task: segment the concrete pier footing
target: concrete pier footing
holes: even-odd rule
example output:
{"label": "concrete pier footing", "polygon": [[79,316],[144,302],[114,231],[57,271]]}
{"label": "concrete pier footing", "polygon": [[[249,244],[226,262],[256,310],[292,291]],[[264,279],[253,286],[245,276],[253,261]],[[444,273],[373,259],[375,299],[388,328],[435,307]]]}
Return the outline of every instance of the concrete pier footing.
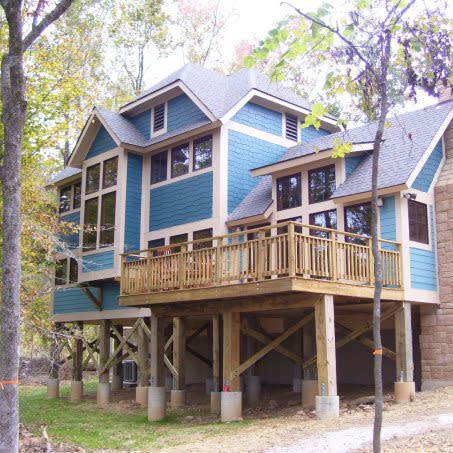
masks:
{"label": "concrete pier footing", "polygon": [[98,383],[97,386],[97,405],[102,408],[108,404],[110,400],[110,395],[111,391],[110,387],[110,383]]}
{"label": "concrete pier footing", "polygon": [[47,388],[47,398],[52,399],[58,398],[59,396],[59,379],[54,378],[50,378],[48,379]]}
{"label": "concrete pier footing", "polygon": [[413,401],[415,398],[415,382],[394,382],[395,403],[401,403]]}
{"label": "concrete pier footing", "polygon": [[339,417],[339,396],[320,396],[316,395],[316,412],[317,418],[322,419]]}
{"label": "concrete pier footing", "polygon": [[185,404],[185,399],[186,393],[185,395],[185,390],[171,390],[171,394],[170,403],[171,407],[183,407]]}
{"label": "concrete pier footing", "polygon": [[142,406],[143,407],[147,407],[148,403],[148,387],[141,386],[137,386],[136,389],[136,402]]}
{"label": "concrete pier footing", "polygon": [[242,392],[221,392],[221,422],[227,422],[238,421],[242,420]]}
{"label": "concrete pier footing", "polygon": [[318,392],[318,380],[311,380],[305,379],[301,381],[301,388],[302,406],[307,409],[316,407],[316,396]]}
{"label": "concrete pier footing", "polygon": [[158,421],[164,419],[166,415],[166,386],[157,387],[151,386],[148,390],[148,421]]}
{"label": "concrete pier footing", "polygon": [[70,397],[71,401],[78,401],[82,400],[83,396],[83,381],[73,381],[75,380],[71,381]]}

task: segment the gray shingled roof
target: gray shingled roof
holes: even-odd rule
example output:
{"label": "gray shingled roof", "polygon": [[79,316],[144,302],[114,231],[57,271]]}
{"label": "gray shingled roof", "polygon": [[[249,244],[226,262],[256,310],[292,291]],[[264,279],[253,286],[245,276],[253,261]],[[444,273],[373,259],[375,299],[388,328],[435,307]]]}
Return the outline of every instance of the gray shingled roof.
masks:
{"label": "gray shingled roof", "polygon": [[82,173],[82,170],[77,168],[69,167],[65,167],[64,169],[60,171],[52,177],[49,183],[50,184],[54,184],[60,181],[62,181],[69,178]]}
{"label": "gray shingled roof", "polygon": [[[378,185],[380,189],[399,185],[405,183],[453,108],[453,100],[411,112],[402,114],[388,120],[392,124],[385,130],[380,159],[380,170]],[[333,142],[336,138],[354,143],[364,143],[373,141],[376,128],[375,122],[349,130],[329,135],[289,148],[279,161],[286,161],[332,148]],[[342,185],[338,187],[333,196],[335,198],[371,191],[372,156],[368,154]],[[227,220],[236,220],[264,213],[271,201],[271,193],[266,184],[259,183],[231,214]]]}

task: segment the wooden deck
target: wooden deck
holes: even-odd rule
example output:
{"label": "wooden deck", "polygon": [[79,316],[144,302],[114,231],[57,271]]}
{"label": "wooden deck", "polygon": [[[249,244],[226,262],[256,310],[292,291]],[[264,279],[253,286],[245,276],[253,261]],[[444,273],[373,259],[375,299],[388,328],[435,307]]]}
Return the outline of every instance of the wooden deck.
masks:
{"label": "wooden deck", "polygon": [[[370,238],[346,232],[316,227],[294,222],[287,222],[262,228],[206,239],[125,254],[122,255],[120,305],[127,306],[165,304],[171,303],[297,293],[311,293],[368,298],[372,298],[374,268]],[[380,245],[384,272],[384,287],[382,296],[383,300],[402,300],[401,246],[398,242],[381,240]]]}

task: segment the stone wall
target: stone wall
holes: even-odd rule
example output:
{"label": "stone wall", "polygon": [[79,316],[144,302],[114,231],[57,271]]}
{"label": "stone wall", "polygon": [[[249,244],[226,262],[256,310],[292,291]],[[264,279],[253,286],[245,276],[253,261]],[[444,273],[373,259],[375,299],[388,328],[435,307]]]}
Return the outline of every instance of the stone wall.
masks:
{"label": "stone wall", "polygon": [[439,288],[441,307],[421,307],[421,334],[420,338],[422,378],[422,390],[426,390],[453,384],[453,124],[452,122],[444,135],[447,158],[435,188],[436,220]]}

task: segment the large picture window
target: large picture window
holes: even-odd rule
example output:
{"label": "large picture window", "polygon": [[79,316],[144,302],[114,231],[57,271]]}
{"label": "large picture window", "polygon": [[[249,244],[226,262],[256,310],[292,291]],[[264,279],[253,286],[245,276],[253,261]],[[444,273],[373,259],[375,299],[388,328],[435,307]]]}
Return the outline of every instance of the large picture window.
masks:
{"label": "large picture window", "polygon": [[72,258],[64,258],[56,262],[55,273],[55,285],[58,286],[65,285],[78,282],[78,263],[76,259]]}
{"label": "large picture window", "polygon": [[189,144],[187,143],[174,148],[173,147],[171,154],[171,174],[172,178],[186,174],[189,172]]}
{"label": "large picture window", "polygon": [[80,208],[81,196],[81,181],[73,184],[62,187],[59,192],[59,214],[64,213]]}
{"label": "large picture window", "polygon": [[332,195],[335,189],[335,165],[330,165],[328,166],[312,170],[308,172],[309,188],[309,202],[310,204],[324,201],[329,199]]}
{"label": "large picture window", "polygon": [[151,159],[151,184],[155,184],[167,180],[167,168],[168,152],[164,151],[159,153],[152,156]]}
{"label": "large picture window", "polygon": [[103,165],[103,188],[109,188],[115,186],[117,183],[117,176],[118,160],[118,156],[113,158],[105,161]]}
{"label": "large picture window", "polygon": [[194,151],[193,166],[194,171],[210,167],[212,164],[212,136],[208,136],[195,140],[193,144]]}
{"label": "large picture window", "polygon": [[94,165],[87,168],[86,173],[86,182],[85,193],[88,194],[96,192],[99,190],[100,174],[100,169],[101,163]]}
{"label": "large picture window", "polygon": [[301,206],[301,174],[296,174],[294,175],[286,176],[277,179],[277,210],[282,210]]}
{"label": "large picture window", "polygon": [[408,202],[409,230],[409,237],[411,241],[413,241],[425,244],[429,243],[427,205],[422,203],[410,200]]}
{"label": "large picture window", "polygon": [[85,251],[92,250],[96,248],[97,238],[97,229],[98,207],[98,198],[96,197],[85,201],[84,218],[83,245],[83,250]]}
{"label": "large picture window", "polygon": [[[176,244],[187,242],[188,242],[188,234],[186,233],[181,234],[175,235],[170,237],[170,243],[171,245]],[[181,247],[172,247],[172,253],[178,253],[181,251]]]}
{"label": "large picture window", "polygon": [[[370,203],[360,204],[344,207],[345,217],[345,230],[351,233],[368,236],[371,236],[371,206]],[[347,242],[358,243],[363,243],[363,240],[359,238],[347,237],[346,240]]]}
{"label": "large picture window", "polygon": [[193,233],[193,240],[195,241],[204,239],[209,239],[205,241],[194,243],[193,245],[193,249],[196,250],[205,248],[209,248],[213,246],[213,241],[209,240],[213,235],[213,231],[211,227],[207,229],[195,231]]}
{"label": "large picture window", "polygon": [[111,192],[107,194],[102,196],[101,214],[100,237],[100,242],[99,247],[105,247],[112,246],[114,242],[115,222],[116,192]]}
{"label": "large picture window", "polygon": [[[310,214],[309,221],[310,225],[326,228],[333,229],[337,229],[337,211],[335,210],[331,210],[315,213]],[[309,231],[311,235],[319,237],[328,238],[329,234],[328,232],[313,229]]]}

